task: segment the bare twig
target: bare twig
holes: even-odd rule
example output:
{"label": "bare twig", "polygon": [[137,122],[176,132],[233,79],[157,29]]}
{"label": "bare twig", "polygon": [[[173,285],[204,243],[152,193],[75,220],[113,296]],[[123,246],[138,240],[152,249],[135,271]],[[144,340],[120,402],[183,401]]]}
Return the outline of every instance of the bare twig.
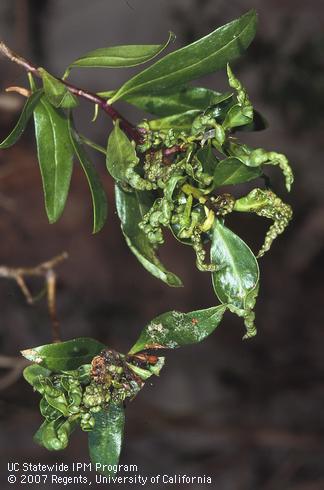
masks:
{"label": "bare twig", "polygon": [[5,389],[15,382],[20,378],[22,370],[29,364],[28,360],[20,358],[0,355],[0,368],[9,369],[8,373],[0,378],[0,391]]}
{"label": "bare twig", "polygon": [[41,277],[45,278],[49,314],[51,321],[53,342],[59,342],[60,340],[59,324],[56,312],[56,278],[55,267],[68,257],[68,253],[64,252],[48,261],[42,263],[33,268],[12,268],[5,266],[0,266],[0,277],[5,278],[12,279],[16,282],[23,294],[28,304],[34,304],[38,298],[32,295],[26,283],[25,278],[28,277]]}
{"label": "bare twig", "polygon": [[[77,87],[61,79],[57,78],[61,83],[63,83],[72,94],[85,99],[99,106],[103,111],[107,113],[113,121],[120,120],[120,126],[127,135],[136,142],[138,143],[142,141],[142,135],[140,131],[125,118],[111,105],[103,98],[94,93]],[[24,68],[28,72],[39,78],[43,78],[38,68],[22,57],[11,50],[2,40],[0,43],[0,52],[11,61]]]}

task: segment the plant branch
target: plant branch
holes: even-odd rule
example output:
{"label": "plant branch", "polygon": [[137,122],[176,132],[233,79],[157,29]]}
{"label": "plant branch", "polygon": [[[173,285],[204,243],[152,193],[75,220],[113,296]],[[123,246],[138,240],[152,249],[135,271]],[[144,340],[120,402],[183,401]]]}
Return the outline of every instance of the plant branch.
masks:
{"label": "plant branch", "polygon": [[38,298],[39,297],[33,297],[25,281],[25,277],[43,277],[45,280],[49,314],[51,321],[53,342],[60,342],[60,331],[59,324],[56,312],[56,278],[55,267],[68,257],[68,253],[64,252],[48,261],[42,263],[33,268],[12,268],[5,266],[0,266],[0,277],[5,278],[12,279],[16,282],[23,294],[28,304],[33,305]]}
{"label": "plant branch", "polygon": [[10,385],[14,383],[20,378],[22,370],[30,363],[25,359],[14,357],[0,355],[0,368],[9,370],[5,375],[0,378],[0,391],[5,389],[9,387]]}
{"label": "plant branch", "polygon": [[[127,135],[137,143],[140,143],[142,139],[142,135],[140,131],[125,118],[111,105],[103,98],[92,92],[79,88],[68,82],[59,78],[56,79],[64,84],[71,93],[77,96],[85,99],[99,106],[113,121],[120,120],[120,127]],[[13,52],[2,40],[0,43],[0,52],[6,57],[13,62],[24,68],[28,72],[39,78],[43,78],[37,67],[19,55]]]}

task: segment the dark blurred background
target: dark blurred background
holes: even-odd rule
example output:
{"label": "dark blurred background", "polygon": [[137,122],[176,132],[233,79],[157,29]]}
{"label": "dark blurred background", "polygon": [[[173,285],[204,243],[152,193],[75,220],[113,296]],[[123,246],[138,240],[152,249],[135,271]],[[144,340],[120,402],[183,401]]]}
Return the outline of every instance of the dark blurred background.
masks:
{"label": "dark blurred background", "polygon": [[[19,53],[60,76],[71,60],[89,50],[113,44],[158,43],[166,39],[169,29],[177,34],[176,47],[188,43],[255,6],[260,17],[257,37],[245,56],[235,64],[236,72],[248,89],[254,104],[268,119],[270,126],[265,132],[244,137],[251,143],[287,154],[295,171],[296,182],[290,195],[286,195],[280,172],[270,170],[277,190],[294,208],[294,219],[286,233],[275,242],[270,253],[261,260],[261,290],[257,306],[258,337],[242,343],[243,325],[238,318],[228,313],[218,330],[205,342],[170,353],[160,379],[155,379],[127,409],[126,440],[120,462],[138,464],[141,474],[205,474],[213,477],[213,487],[222,490],[324,490],[324,290],[322,270],[324,262],[324,139],[323,135],[324,89],[324,4],[322,0],[175,0],[171,1],[117,0],[2,0],[0,4],[0,37]],[[162,251],[163,261],[184,280],[184,289],[170,289],[149,275],[139,264],[125,245],[114,210],[113,184],[105,173],[103,158],[93,155],[109,197],[110,209],[108,222],[101,233],[91,236],[91,202],[87,185],[79,167],[75,166],[67,207],[59,223],[50,226],[46,220],[32,127],[16,146],[0,153],[0,264],[15,266],[32,266],[66,250],[71,258],[59,268],[58,309],[64,340],[79,336],[91,336],[122,352],[130,348],[144,324],[161,312],[172,309],[187,311],[215,304],[209,276],[196,271],[192,251],[168,239]],[[6,461],[56,462],[88,461],[86,435],[80,431],[72,437],[69,448],[62,453],[49,453],[32,443],[32,435],[39,425],[38,398],[21,378],[0,392],[0,426],[1,488],[14,488],[6,483]],[[49,320],[45,300],[30,308],[14,283],[1,279],[0,284],[0,350],[3,355],[17,356],[20,349],[50,342]],[[25,72],[1,59],[0,136],[6,136],[16,119],[23,100],[18,97],[5,97],[3,90],[7,85],[25,85]],[[94,91],[114,89],[136,70],[75,70],[70,78],[77,84]],[[269,223],[257,217],[241,215],[230,219],[233,228],[257,251]],[[96,124],[91,124],[92,106],[81,103],[78,125],[104,146],[111,122],[101,114]],[[218,73],[200,82],[217,90],[226,88],[225,73]],[[121,104],[120,109],[135,121],[142,115]]]}

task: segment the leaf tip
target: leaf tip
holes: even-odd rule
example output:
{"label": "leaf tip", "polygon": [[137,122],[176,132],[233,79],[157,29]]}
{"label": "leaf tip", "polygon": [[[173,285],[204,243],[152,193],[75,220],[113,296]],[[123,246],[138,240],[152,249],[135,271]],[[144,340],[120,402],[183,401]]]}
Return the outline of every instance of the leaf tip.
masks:
{"label": "leaf tip", "polygon": [[36,350],[32,349],[26,349],[19,352],[27,359],[37,364],[40,364],[43,360],[43,359]]}

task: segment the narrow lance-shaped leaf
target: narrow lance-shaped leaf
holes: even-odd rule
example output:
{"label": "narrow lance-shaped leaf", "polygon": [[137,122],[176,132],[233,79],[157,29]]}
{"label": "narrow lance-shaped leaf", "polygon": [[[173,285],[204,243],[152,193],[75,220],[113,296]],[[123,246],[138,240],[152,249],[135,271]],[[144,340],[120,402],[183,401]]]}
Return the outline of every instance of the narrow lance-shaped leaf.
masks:
{"label": "narrow lance-shaped leaf", "polygon": [[109,476],[114,475],[118,466],[119,459],[122,445],[125,421],[125,415],[123,406],[115,403],[109,403],[107,409],[93,414],[95,421],[95,425],[92,431],[89,432],[88,437],[89,452],[91,461],[99,473]]}
{"label": "narrow lance-shaped leaf", "polygon": [[71,141],[75,152],[86,176],[89,186],[91,194],[93,207],[93,233],[100,231],[106,221],[107,215],[107,200],[105,192],[101,183],[100,178],[95,168],[89,159],[87,154],[84,149],[80,139],[73,127],[73,123],[71,119],[69,119],[69,128]]}
{"label": "narrow lance-shaped leaf", "polygon": [[226,309],[226,305],[220,305],[212,308],[184,313],[176,311],[167,312],[153,319],[143,330],[139,338],[130,351],[131,355],[145,349],[172,348],[182,347],[181,346],[200,342],[212,333],[219,325]]}
{"label": "narrow lance-shaped leaf", "polygon": [[121,227],[128,246],[140,262],[150,273],[170,286],[178,287],[183,285],[181,280],[174,274],[166,270],[157,257],[153,246],[148,240],[145,234],[138,226],[144,215],[153,204],[154,198],[149,192],[126,192],[116,185],[115,190],[116,204],[117,212],[121,222]]}
{"label": "narrow lance-shaped leaf", "polygon": [[256,28],[256,16],[255,11],[251,11],[241,17],[217,29],[208,35],[193,43],[167,55],[163,58],[125,83],[110,100],[111,104],[122,97],[138,94],[146,95],[156,94],[213,72],[218,69],[222,68],[230,61],[238,57],[248,46],[254,37]]}
{"label": "narrow lance-shaped leaf", "polygon": [[212,274],[212,280],[214,289],[217,296],[222,303],[227,304],[232,311],[244,318],[247,331],[246,338],[255,335],[256,331],[254,324],[254,314],[252,311],[258,290],[259,280],[259,269],[257,261],[253,253],[243,240],[222,224],[220,220],[216,220],[213,229],[211,249],[211,261],[217,266],[218,270]]}
{"label": "narrow lance-shaped leaf", "polygon": [[156,45],[122,45],[96,49],[96,50],[89,52],[76,60],[70,65],[70,68],[77,67],[96,68],[117,68],[137,66],[151,60],[160,54],[169,44],[174,38],[174,34],[170,31],[168,39],[164,44]]}
{"label": "narrow lance-shaped leaf", "polygon": [[[218,92],[202,87],[196,87],[184,86],[179,88],[175,91],[167,91],[163,93],[148,95],[133,95],[123,97],[123,100],[149,113],[162,117],[194,110],[202,111],[213,105],[216,105],[232,97],[232,92],[227,92],[222,94]],[[113,93],[108,96],[111,97]]]}
{"label": "narrow lance-shaped leaf", "polygon": [[42,96],[43,92],[42,90],[37,90],[28,98],[24,106],[21,114],[15,127],[12,131],[0,144],[0,149],[4,149],[14,145],[19,139],[23,133],[26,127],[28,122],[32,115],[35,108],[38,104]]}
{"label": "narrow lance-shaped leaf", "polygon": [[69,189],[73,163],[73,148],[70,139],[67,119],[62,111],[56,109],[43,97],[34,111],[35,131],[37,145],[38,157],[42,178],[45,200],[45,204],[46,210],[50,223],[57,221],[64,209]]}
{"label": "narrow lance-shaped leaf", "polygon": [[89,363],[105,346],[101,343],[91,338],[78,338],[69,341],[44,345],[37,347],[21,351],[22,355],[29,360],[46,368],[53,371],[71,370],[79,368],[81,365]]}
{"label": "narrow lance-shaped leaf", "polygon": [[195,118],[202,112],[198,110],[191,110],[183,113],[180,113],[162,118],[148,121],[148,124],[151,130],[155,131],[172,129],[175,131],[189,131]]}
{"label": "narrow lance-shaped leaf", "polygon": [[38,69],[42,77],[44,89],[47,98],[52,105],[57,108],[72,108],[78,106],[78,101],[76,97],[69,91],[66,85],[59,80],[54,77],[43,68]]}

